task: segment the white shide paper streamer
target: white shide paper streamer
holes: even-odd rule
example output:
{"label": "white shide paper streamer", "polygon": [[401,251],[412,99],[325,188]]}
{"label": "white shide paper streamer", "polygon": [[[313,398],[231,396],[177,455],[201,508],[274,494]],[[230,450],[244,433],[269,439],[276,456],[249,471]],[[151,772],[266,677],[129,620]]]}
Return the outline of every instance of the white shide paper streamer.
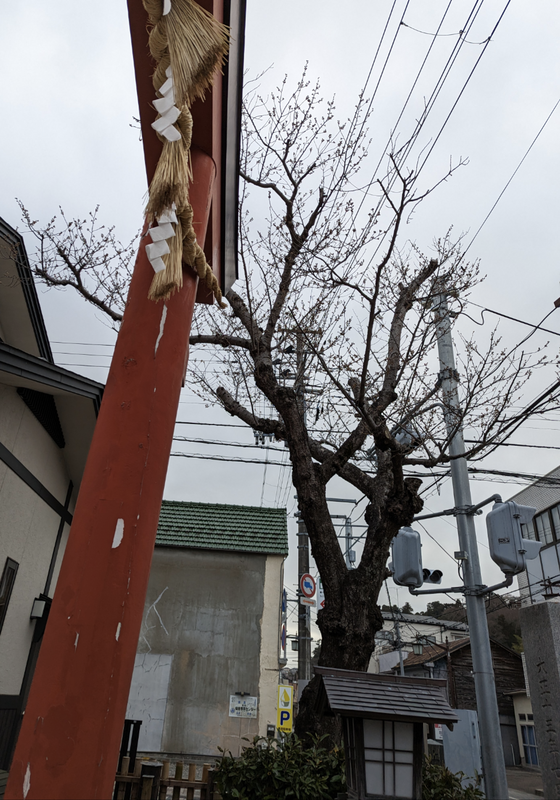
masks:
{"label": "white shide paper streamer", "polygon": [[149,229],[149,233],[153,242],[146,245],[146,253],[153,268],[156,273],[165,270],[165,264],[161,256],[169,253],[170,250],[166,240],[175,237],[175,225],[179,224],[177,218],[175,211],[175,203],[171,208],[166,210],[162,215],[157,218],[157,225]]}
{"label": "white shide paper streamer", "polygon": [[165,137],[170,142],[181,140],[181,133],[174,125],[181,112],[175,105],[173,79],[170,66],[166,70],[167,79],[162,85],[158,91],[164,96],[153,101],[153,105],[161,116],[156,121],[152,123],[152,128],[158,133]]}

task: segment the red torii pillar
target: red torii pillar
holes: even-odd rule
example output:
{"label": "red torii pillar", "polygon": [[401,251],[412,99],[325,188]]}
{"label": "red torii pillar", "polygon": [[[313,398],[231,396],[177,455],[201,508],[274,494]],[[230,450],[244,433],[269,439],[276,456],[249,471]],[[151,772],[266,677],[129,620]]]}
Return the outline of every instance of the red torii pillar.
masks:
{"label": "red torii pillar", "polygon": [[[109,800],[112,795],[121,738],[180,393],[188,356],[188,340],[197,290],[197,277],[188,267],[184,269],[184,288],[164,304],[146,299],[154,272],[146,257],[144,240],[139,250],[127,302],[83,479],[61,570],[5,792],[5,800]],[[147,55],[146,15],[139,0],[128,0],[148,178],[152,176],[161,146],[148,125],[154,118],[150,75],[152,71]],[[198,243],[204,247],[216,186],[217,162],[208,154],[217,152],[220,125],[205,125],[211,134],[206,153],[197,148],[192,151],[193,182],[189,191]],[[219,85],[203,113],[221,114]]]}

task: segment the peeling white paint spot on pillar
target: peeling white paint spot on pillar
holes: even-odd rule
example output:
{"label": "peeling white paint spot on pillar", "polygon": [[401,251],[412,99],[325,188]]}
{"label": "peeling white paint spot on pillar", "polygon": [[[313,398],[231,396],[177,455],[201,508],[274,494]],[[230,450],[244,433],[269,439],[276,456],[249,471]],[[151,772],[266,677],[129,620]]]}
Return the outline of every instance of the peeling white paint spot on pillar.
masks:
{"label": "peeling white paint spot on pillar", "polygon": [[115,636],[117,642],[119,639],[121,628],[121,623],[119,622],[117,626],[116,632]]}
{"label": "peeling white paint spot on pillar", "polygon": [[167,307],[165,304],[163,305],[162,316],[160,322],[160,327],[159,334],[156,341],[155,347],[154,356],[156,356],[159,345],[163,335],[164,329],[167,313]]}
{"label": "peeling white paint spot on pillar", "polygon": [[28,763],[24,779],[23,786],[23,794],[24,800],[26,798],[30,788],[30,763]]}
{"label": "peeling white paint spot on pillar", "polygon": [[74,644],[75,650],[76,650],[80,634],[78,633],[76,633],[75,643]]}
{"label": "peeling white paint spot on pillar", "polygon": [[124,519],[118,519],[117,522],[114,535],[112,546],[113,549],[118,547],[121,543],[123,538],[124,532]]}

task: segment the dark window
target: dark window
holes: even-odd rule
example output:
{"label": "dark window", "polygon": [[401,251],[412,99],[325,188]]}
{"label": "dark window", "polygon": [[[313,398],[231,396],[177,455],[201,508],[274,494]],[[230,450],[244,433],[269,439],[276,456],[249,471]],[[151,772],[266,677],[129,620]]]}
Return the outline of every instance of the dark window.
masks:
{"label": "dark window", "polygon": [[0,633],[4,623],[11,594],[19,564],[11,558],[7,558],[0,580]]}
{"label": "dark window", "polygon": [[527,714],[527,719],[531,721],[535,718],[534,717],[533,714]]}
{"label": "dark window", "polygon": [[522,537],[531,540],[536,540],[535,528],[533,522],[529,523],[531,524],[526,524],[522,523],[521,526]]}
{"label": "dark window", "polygon": [[556,539],[560,541],[560,508],[558,505],[553,507],[550,511],[552,519],[552,522]]}
{"label": "dark window", "polygon": [[526,715],[523,713],[519,713],[519,718],[520,720],[525,721],[526,719]]}
{"label": "dark window", "polygon": [[531,765],[538,765],[538,756],[535,735],[533,726],[526,725],[522,725],[521,730],[526,764]]}
{"label": "dark window", "polygon": [[535,516],[534,520],[535,520],[537,532],[537,539],[545,545],[553,542],[553,531],[550,516],[548,510]]}
{"label": "dark window", "polygon": [[528,525],[522,524],[521,528],[523,537],[528,539],[541,541],[545,546],[560,540],[560,504],[534,515],[533,522]]}

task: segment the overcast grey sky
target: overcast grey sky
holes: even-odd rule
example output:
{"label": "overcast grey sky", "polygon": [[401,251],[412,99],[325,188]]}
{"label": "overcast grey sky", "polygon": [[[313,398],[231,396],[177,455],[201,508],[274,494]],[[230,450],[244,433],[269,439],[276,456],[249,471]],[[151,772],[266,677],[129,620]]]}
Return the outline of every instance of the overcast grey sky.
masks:
{"label": "overcast grey sky", "polygon": [[[307,60],[311,79],[320,78],[326,96],[336,95],[340,116],[347,116],[367,78],[384,25],[388,23],[386,42],[396,41],[380,78],[388,47],[381,48],[365,93],[371,98],[377,84],[371,128],[371,165],[378,159],[439,24],[440,33],[399,128],[402,142],[420,114],[473,7],[479,8],[477,17],[427,124],[422,145],[429,149],[461,92],[465,88],[423,171],[426,188],[462,157],[470,161],[421,205],[405,234],[425,249],[451,226],[471,240],[560,97],[558,46],[560,39],[560,7],[555,0],[469,3],[462,0],[396,0],[391,18],[392,0],[372,2],[319,0],[249,0],[245,66],[252,77],[272,66],[260,81],[264,93],[287,73],[294,81]],[[137,108],[125,0],[100,0],[96,3],[24,0],[4,5],[0,39],[3,62],[3,124],[0,130],[1,186],[0,215],[16,227],[19,223],[18,196],[36,219],[46,221],[62,206],[69,216],[83,216],[100,203],[100,218],[126,240],[140,227],[146,186],[141,142],[134,124]],[[560,295],[558,256],[560,193],[559,108],[551,119],[469,251],[488,278],[472,295],[472,301],[529,322],[539,322]],[[166,489],[167,498],[272,505],[285,502],[293,515],[294,502],[287,469],[268,467],[263,489],[263,467],[173,457]],[[104,381],[110,348],[115,336],[105,321],[69,293],[39,292],[57,361]],[[487,461],[489,467],[544,474],[560,462],[555,450],[504,449]],[[560,446],[559,415],[529,424],[516,434],[515,441]],[[177,419],[187,421],[230,422],[228,415],[208,408],[185,390]],[[178,427],[178,433],[192,437],[252,442],[252,433],[238,429],[188,426]],[[497,491],[508,497],[519,487],[478,481],[471,488],[477,501]],[[427,538],[424,558],[453,575],[453,563]],[[451,554],[457,547],[449,519],[429,528]],[[181,443],[182,452],[243,455],[260,452]],[[529,329],[503,319],[499,326],[507,343],[515,344]],[[478,522],[486,580],[497,581],[501,575],[487,557],[484,526]],[[448,486],[427,501],[430,511],[453,505]],[[338,496],[355,497],[355,491],[339,484],[332,491]],[[534,336],[535,343],[550,339],[553,352],[558,352],[558,337]],[[560,320],[553,314],[546,326],[560,332]],[[503,11],[503,17],[488,47],[485,43]],[[543,387],[555,379],[553,371],[541,378]],[[286,460],[286,454],[272,453],[271,460]],[[479,320],[480,309],[471,306],[469,313]],[[465,83],[479,56],[480,60],[466,88]],[[403,589],[399,591],[399,604],[408,599]],[[77,341],[92,345],[66,346]],[[289,583],[294,580],[290,560]]]}

